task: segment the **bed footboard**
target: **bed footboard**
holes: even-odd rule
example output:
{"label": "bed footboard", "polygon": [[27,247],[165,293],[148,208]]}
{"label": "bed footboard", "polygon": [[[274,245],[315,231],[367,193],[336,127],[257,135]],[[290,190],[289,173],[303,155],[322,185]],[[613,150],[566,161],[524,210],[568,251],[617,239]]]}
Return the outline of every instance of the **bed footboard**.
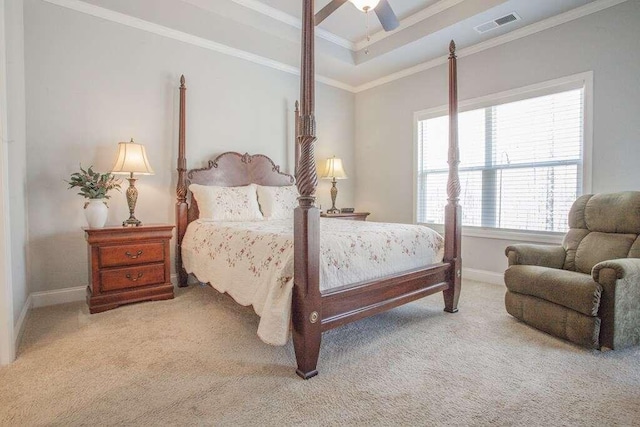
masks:
{"label": "bed footboard", "polygon": [[314,207],[317,182],[314,148],[316,139],[314,109],[315,84],[314,49],[314,0],[303,0],[302,27],[301,84],[301,110],[299,114],[296,107],[296,135],[298,144],[296,148],[296,175],[300,196],[300,205],[295,211],[294,236],[295,253],[294,266],[294,284],[292,310],[294,344],[298,366],[297,374],[306,379],[315,376],[322,331],[336,327],[348,322],[375,314],[432,293],[443,291],[446,311],[456,312],[460,292],[461,274],[461,209],[459,205],[460,184],[458,174],[459,155],[458,150],[457,111],[457,75],[455,45],[452,40],[450,46],[449,65],[450,127],[449,154],[448,201],[445,213],[445,250],[442,264],[418,271],[402,273],[397,276],[331,292],[321,296],[319,289],[319,233],[318,210]]}
{"label": "bed footboard", "polygon": [[426,296],[449,289],[450,285],[447,279],[450,264],[440,263],[410,272],[405,272],[371,282],[357,284],[331,290],[322,295],[322,332],[367,317],[377,314]]}
{"label": "bed footboard", "polygon": [[[457,124],[458,120],[457,79],[455,44],[451,42],[449,60],[450,131],[449,150],[449,174],[447,187],[448,201],[445,211],[445,245],[443,262],[369,282],[331,290],[323,295],[320,291],[320,214],[315,205],[317,182],[315,157],[316,127],[314,112],[315,81],[314,52],[314,0],[303,0],[301,86],[300,109],[296,108],[296,184],[300,195],[299,204],[294,211],[294,281],[292,301],[292,318],[293,340],[297,362],[297,374],[306,380],[318,374],[317,367],[322,332],[359,319],[370,316],[436,292],[443,292],[446,312],[456,312],[460,293],[461,275],[461,208],[459,204],[460,186],[458,174],[459,157]],[[210,161],[207,168],[190,171],[187,176],[185,148],[185,80],[183,75],[180,81],[180,114],[176,216],[176,270],[180,286],[186,286],[188,276],[183,267],[181,246],[190,220],[197,218],[197,205],[193,199],[190,207],[188,201],[188,182],[210,185],[241,186],[256,183],[263,185],[291,185],[294,177],[281,173],[271,160],[262,155],[252,156],[235,153],[225,153]],[[260,175],[244,169],[226,175],[227,168],[219,167],[224,158],[243,164],[242,169],[261,164],[273,173],[268,176]],[[202,183],[194,176],[196,172],[206,178]],[[251,181],[256,176],[262,176],[261,182]]]}

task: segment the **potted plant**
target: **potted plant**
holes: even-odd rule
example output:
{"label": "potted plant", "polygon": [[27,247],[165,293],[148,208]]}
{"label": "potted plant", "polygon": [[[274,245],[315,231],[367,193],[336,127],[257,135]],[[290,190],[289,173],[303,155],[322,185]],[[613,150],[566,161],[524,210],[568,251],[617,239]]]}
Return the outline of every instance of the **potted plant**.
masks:
{"label": "potted plant", "polygon": [[81,192],[77,193],[89,200],[84,205],[85,214],[89,227],[94,228],[103,228],[106,222],[108,213],[108,207],[105,200],[111,197],[107,194],[111,190],[116,189],[120,192],[120,182],[112,173],[100,173],[93,170],[91,165],[86,171],[80,164],[80,172],[72,173],[69,181],[65,181],[69,184],[69,189],[74,188],[79,188]]}

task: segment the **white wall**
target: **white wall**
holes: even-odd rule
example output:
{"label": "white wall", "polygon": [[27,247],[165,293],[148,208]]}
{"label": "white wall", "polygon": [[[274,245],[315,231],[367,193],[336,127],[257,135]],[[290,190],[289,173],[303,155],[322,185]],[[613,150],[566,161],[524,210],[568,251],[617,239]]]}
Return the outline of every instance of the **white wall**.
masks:
{"label": "white wall", "polygon": [[14,307],[14,324],[17,323],[28,297],[26,247],[27,225],[26,192],[26,125],[24,65],[24,43],[23,0],[6,0],[9,36],[7,47],[7,79],[9,83],[7,90],[8,102],[8,121],[9,139],[8,144],[10,189],[9,187],[10,205],[12,280]]}
{"label": "white wall", "polygon": [[26,213],[25,194],[26,172],[25,127],[24,47],[23,6],[22,0],[3,0],[0,4],[1,13],[0,38],[0,73],[2,77],[0,81],[0,127],[2,138],[0,174],[0,204],[0,270],[2,275],[0,279],[0,363],[7,363],[13,360],[22,318],[20,316],[25,312],[29,291],[26,279]]}
{"label": "white wall", "polygon": [[6,67],[7,47],[6,14],[5,0],[0,0],[0,365],[9,364],[15,358],[13,339],[13,302],[10,272],[11,267],[10,242],[8,172],[8,166],[7,95]]}
{"label": "white wall", "polygon": [[[601,192],[640,189],[640,136],[640,51],[637,44],[640,39],[640,1],[629,1],[581,19],[460,59],[458,63],[460,100],[470,99],[590,70],[594,71],[594,111],[593,192]],[[358,94],[356,98],[356,153],[358,176],[356,191],[357,208],[372,212],[372,219],[396,222],[411,222],[413,209],[413,112],[447,104],[448,88],[446,66],[441,66]],[[473,237],[463,237],[463,261],[465,267],[502,273],[508,263],[503,252],[509,241]]]}
{"label": "white wall", "polygon": [[[140,192],[135,216],[147,223],[174,221],[178,118],[178,81],[181,74],[187,78],[187,159],[189,168],[202,167],[209,158],[225,151],[235,151],[267,154],[287,170],[291,170],[293,104],[298,95],[299,82],[297,77],[239,59],[66,9],[38,0],[25,0],[25,38],[27,113],[27,165],[30,277],[31,291],[49,290],[87,284],[87,251],[81,227],[85,225],[82,208],[84,199],[67,190],[64,180],[81,164],[108,171],[115,159],[117,142],[133,138],[144,145],[156,175],[140,177],[136,184]],[[354,95],[335,88],[319,85],[317,94],[318,144],[316,152],[318,160],[336,154],[344,159],[347,172],[355,176],[354,137]],[[109,223],[116,224],[129,217],[124,194],[115,193],[110,202]],[[340,201],[343,206],[352,205],[355,179],[340,182]],[[324,207],[329,203],[329,182],[320,182],[319,201]]]}

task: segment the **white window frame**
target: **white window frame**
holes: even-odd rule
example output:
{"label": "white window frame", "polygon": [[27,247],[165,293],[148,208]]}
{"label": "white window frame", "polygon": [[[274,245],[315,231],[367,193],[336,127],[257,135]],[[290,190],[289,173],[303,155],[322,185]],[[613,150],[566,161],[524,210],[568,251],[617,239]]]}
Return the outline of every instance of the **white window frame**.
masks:
{"label": "white window frame", "polygon": [[[583,105],[583,135],[582,194],[590,194],[592,189],[592,160],[593,138],[593,71],[585,72],[493,94],[463,101],[459,103],[459,112],[463,112],[526,99],[533,98],[573,89],[584,88]],[[462,232],[463,236],[545,243],[560,243],[565,233],[561,232],[552,232],[517,230],[484,227],[462,226]],[[425,120],[448,115],[448,104],[437,107],[415,112],[413,123],[414,146],[413,201],[413,222],[417,224],[417,214],[418,188],[417,181],[419,169],[418,160],[418,147],[420,142],[418,131],[419,122]],[[442,233],[444,229],[442,224],[424,223]]]}

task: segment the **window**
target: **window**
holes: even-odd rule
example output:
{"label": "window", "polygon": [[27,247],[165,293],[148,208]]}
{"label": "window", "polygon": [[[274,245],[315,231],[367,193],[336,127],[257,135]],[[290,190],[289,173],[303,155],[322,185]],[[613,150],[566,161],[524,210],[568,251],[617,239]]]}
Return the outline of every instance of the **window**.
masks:
{"label": "window", "polygon": [[[584,133],[585,99],[584,79],[577,85],[565,85],[532,92],[528,90],[519,96],[503,96],[498,99],[484,99],[459,114],[460,179],[461,187],[460,203],[463,208],[462,225],[469,226],[523,231],[565,232],[568,227],[567,220],[569,209],[577,197],[583,193],[584,175]],[[417,132],[416,215],[418,223],[443,224],[447,196],[446,187],[448,175],[447,155],[448,151],[448,116],[436,113],[417,115]]]}

